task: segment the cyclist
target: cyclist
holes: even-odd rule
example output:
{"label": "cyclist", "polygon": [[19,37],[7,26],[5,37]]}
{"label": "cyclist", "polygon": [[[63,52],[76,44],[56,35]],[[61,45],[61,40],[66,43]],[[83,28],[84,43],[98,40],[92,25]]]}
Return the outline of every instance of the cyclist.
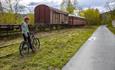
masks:
{"label": "cyclist", "polygon": [[31,47],[32,52],[34,52],[34,48],[33,50],[32,45],[30,37],[29,27],[28,26],[29,22],[29,18],[30,17],[26,16],[24,18],[23,24],[22,22],[21,28],[24,40],[24,41],[28,41],[29,45],[30,49]]}

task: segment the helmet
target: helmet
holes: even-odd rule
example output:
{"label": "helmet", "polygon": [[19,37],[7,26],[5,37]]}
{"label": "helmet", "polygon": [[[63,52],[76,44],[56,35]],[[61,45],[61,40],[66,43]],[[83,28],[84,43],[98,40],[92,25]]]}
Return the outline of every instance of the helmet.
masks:
{"label": "helmet", "polygon": [[29,20],[29,18],[30,17],[26,16],[25,15],[24,20]]}

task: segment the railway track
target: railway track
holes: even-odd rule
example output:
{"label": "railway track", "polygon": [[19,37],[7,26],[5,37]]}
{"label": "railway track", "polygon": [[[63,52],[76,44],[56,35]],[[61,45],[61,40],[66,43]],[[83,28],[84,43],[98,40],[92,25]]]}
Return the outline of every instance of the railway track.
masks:
{"label": "railway track", "polygon": [[[15,38],[11,40],[0,40],[0,49],[3,48],[7,47],[14,44],[20,43],[23,39],[23,37],[21,36],[17,37],[19,38]],[[42,38],[50,36],[57,34],[57,31],[59,33],[63,33],[69,30],[74,29],[72,28],[70,29],[65,29],[61,30],[51,31],[50,33],[48,32],[41,32],[37,34],[36,33],[36,37]]]}

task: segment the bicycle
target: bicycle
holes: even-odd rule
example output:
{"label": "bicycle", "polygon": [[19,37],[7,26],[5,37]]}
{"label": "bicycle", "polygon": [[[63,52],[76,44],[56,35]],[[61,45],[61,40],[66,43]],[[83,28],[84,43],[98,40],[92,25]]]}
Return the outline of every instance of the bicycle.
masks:
{"label": "bicycle", "polygon": [[[20,43],[19,50],[21,56],[26,56],[24,55],[29,54],[30,50],[30,46],[28,42],[29,41],[23,41]],[[33,47],[34,51],[37,51],[40,47],[40,42],[39,38],[35,37],[34,33],[30,33],[30,37],[32,45],[32,49]]]}

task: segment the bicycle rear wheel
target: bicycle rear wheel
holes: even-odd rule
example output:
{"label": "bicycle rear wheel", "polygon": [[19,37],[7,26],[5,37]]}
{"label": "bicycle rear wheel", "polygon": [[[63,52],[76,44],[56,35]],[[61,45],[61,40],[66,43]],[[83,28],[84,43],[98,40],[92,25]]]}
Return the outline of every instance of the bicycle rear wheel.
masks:
{"label": "bicycle rear wheel", "polygon": [[40,42],[39,38],[34,38],[32,43],[35,50],[38,50],[40,47]]}
{"label": "bicycle rear wheel", "polygon": [[23,43],[22,41],[19,48],[20,54],[21,56],[25,56],[25,55],[29,54],[29,44],[28,43],[23,41]]}

